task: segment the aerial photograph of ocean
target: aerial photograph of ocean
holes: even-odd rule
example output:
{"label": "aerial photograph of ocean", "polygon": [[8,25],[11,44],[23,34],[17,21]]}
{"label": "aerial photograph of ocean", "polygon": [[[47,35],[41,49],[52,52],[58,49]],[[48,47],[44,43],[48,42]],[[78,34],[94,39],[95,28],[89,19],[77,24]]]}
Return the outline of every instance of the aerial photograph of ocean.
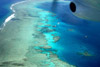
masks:
{"label": "aerial photograph of ocean", "polygon": [[0,0],[0,67],[100,67],[100,0]]}

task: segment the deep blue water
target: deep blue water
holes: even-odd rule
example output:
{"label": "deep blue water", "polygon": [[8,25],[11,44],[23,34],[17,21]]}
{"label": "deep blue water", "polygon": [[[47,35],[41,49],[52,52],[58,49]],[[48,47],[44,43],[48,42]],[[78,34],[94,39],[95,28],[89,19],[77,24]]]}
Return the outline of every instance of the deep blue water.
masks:
{"label": "deep blue water", "polygon": [[10,9],[11,4],[15,3],[19,1],[22,1],[20,0],[0,0],[0,27],[1,25],[7,17],[11,15],[12,11]]}
{"label": "deep blue water", "polygon": [[[55,13],[58,19],[57,22],[51,22],[52,26],[53,25],[58,22],[60,22],[60,24],[55,28],[58,33],[60,34],[59,37],[60,35],[60,40],[54,45],[53,43],[53,45],[57,50],[58,48],[58,53],[57,53],[60,59],[61,59],[69,63],[77,66],[78,67],[100,67],[100,49],[99,51],[100,43],[100,22],[89,21],[84,19],[79,18],[73,15],[69,8],[69,2],[63,3],[64,2],[60,3],[49,3],[45,2],[47,3],[43,3],[36,7],[38,7],[38,8],[53,12],[54,13]],[[87,52],[93,56],[87,56],[79,54],[80,53],[85,53],[83,52]],[[72,29],[72,31],[67,31],[70,29]],[[59,49],[59,47],[63,48],[64,49]]]}

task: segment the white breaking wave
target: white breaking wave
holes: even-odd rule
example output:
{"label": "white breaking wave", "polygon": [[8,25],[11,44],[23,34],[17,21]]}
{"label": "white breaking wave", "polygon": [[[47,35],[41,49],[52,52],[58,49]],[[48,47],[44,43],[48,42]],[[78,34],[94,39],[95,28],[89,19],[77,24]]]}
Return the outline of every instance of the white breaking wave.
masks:
{"label": "white breaking wave", "polygon": [[15,17],[15,14],[10,15],[8,18],[7,18],[3,24],[3,27],[5,27],[7,22],[11,20],[11,19]]}
{"label": "white breaking wave", "polygon": [[6,23],[15,17],[15,12],[16,12],[13,8],[14,6],[25,2],[27,1],[20,1],[22,2],[18,2],[14,4],[12,4],[10,8],[13,12],[13,14],[12,14],[7,18],[5,20],[3,24],[2,28],[0,28],[1,31],[6,25]]}

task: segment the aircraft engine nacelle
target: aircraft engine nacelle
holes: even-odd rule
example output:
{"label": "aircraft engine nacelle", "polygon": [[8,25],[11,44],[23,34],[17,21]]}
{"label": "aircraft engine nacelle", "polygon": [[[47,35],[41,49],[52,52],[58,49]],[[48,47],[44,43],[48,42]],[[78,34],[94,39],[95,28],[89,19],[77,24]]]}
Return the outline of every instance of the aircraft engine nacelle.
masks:
{"label": "aircraft engine nacelle", "polygon": [[72,2],[70,4],[70,9],[73,13],[74,15],[80,18],[86,19],[89,20],[96,21],[100,22],[100,0],[72,0]]}

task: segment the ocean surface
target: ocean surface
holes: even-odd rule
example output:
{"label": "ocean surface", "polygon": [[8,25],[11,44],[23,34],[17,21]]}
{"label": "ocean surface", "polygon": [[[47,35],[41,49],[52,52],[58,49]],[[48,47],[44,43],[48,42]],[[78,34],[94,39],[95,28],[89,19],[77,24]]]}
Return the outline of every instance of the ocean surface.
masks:
{"label": "ocean surface", "polygon": [[[73,15],[69,8],[69,3],[71,2],[67,1],[69,2],[65,2],[57,3],[58,2],[51,3],[45,2],[47,3],[43,3],[37,6],[37,8],[52,12],[56,14],[56,15],[52,17],[52,16],[48,15],[50,16],[47,17],[50,24],[52,25],[56,25],[56,27],[51,27],[51,29],[55,29],[56,30],[56,34],[54,31],[53,33],[58,35],[60,38],[60,40],[59,41],[55,43],[51,43],[52,40],[52,37],[51,40],[51,41],[48,41],[48,44],[52,46],[53,48],[58,50],[57,55],[58,55],[60,59],[73,65],[76,65],[78,67],[100,67],[100,49],[99,51],[100,43],[100,22],[97,22],[85,20],[77,17]],[[3,0],[1,1],[0,2],[0,25],[2,24],[7,17],[11,15],[12,11],[10,9],[11,4],[15,3],[19,1],[22,1],[20,0]],[[43,12],[43,16],[40,17],[42,17],[48,14]],[[50,34],[45,34],[49,37],[51,37],[51,36],[48,35]],[[55,21],[50,21],[53,19],[55,19]],[[59,25],[58,23],[59,21]]]}
{"label": "ocean surface", "polygon": [[[59,35],[60,39],[59,41],[55,43],[51,43],[51,41],[48,42],[48,44],[50,44],[53,48],[58,50],[58,52],[57,53],[60,59],[69,63],[78,67],[100,67],[100,22],[96,22],[83,19],[77,17],[73,15],[69,8],[69,4],[70,2],[68,1],[66,2],[58,2],[60,3],[56,2],[52,3],[50,2],[46,2],[39,5],[36,7],[47,11],[48,11],[52,12],[56,14],[56,16],[47,16],[48,20],[48,22],[52,25],[57,25],[55,26],[57,27],[51,28],[56,30],[56,34]],[[43,16],[42,17],[48,14],[43,12]],[[55,21],[51,21],[52,19],[56,19]],[[50,37],[49,34],[46,36]]]}
{"label": "ocean surface", "polygon": [[0,0],[0,26],[1,26],[5,19],[12,14],[12,10],[10,10],[10,6],[15,3],[23,0]]}

